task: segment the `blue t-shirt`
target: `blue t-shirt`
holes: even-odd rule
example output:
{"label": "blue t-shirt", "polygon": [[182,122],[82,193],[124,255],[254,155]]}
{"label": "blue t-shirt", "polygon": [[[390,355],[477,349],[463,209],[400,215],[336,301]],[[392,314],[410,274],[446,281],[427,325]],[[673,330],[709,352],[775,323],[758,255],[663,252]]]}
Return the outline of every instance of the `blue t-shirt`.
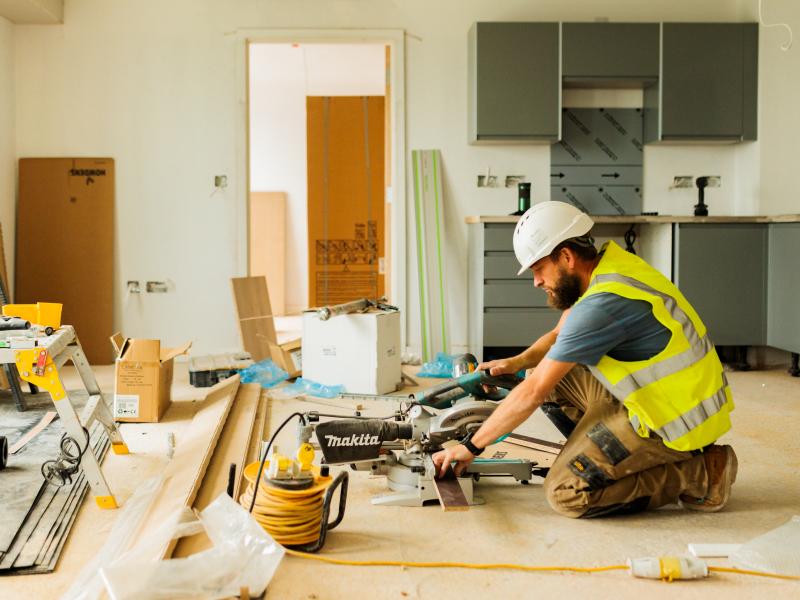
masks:
{"label": "blue t-shirt", "polygon": [[632,361],[647,360],[662,351],[670,340],[671,334],[653,315],[651,306],[647,301],[630,299],[611,293],[598,293],[585,298],[574,306],[562,326],[556,341],[547,354],[548,358],[564,362],[572,362],[593,366],[605,355],[620,361]]}

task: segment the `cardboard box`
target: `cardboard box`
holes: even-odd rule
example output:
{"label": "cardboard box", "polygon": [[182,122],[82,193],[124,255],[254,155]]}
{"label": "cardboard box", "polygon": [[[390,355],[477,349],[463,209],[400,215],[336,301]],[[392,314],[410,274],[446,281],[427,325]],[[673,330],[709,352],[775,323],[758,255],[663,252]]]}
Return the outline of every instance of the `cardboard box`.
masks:
{"label": "cardboard box", "polygon": [[349,393],[384,394],[397,390],[401,380],[400,313],[395,311],[378,311],[337,316],[325,321],[320,320],[315,311],[307,311],[303,316],[302,356],[304,378],[328,385],[342,384]]}
{"label": "cardboard box", "polygon": [[158,422],[171,402],[171,391],[174,358],[188,352],[192,342],[173,348],[162,348],[159,340],[124,338],[118,333],[111,337],[112,344],[117,353],[115,372],[115,382],[113,412],[114,419],[121,422]]}

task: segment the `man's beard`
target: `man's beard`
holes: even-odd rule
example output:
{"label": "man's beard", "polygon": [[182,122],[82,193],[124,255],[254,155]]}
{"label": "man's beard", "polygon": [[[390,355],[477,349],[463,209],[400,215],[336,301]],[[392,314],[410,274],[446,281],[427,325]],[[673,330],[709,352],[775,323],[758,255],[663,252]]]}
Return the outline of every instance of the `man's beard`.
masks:
{"label": "man's beard", "polygon": [[565,310],[571,307],[575,304],[582,294],[581,287],[581,280],[577,275],[568,273],[563,267],[559,267],[559,277],[555,285],[551,290],[551,294],[548,294],[548,304],[554,308],[560,310]]}

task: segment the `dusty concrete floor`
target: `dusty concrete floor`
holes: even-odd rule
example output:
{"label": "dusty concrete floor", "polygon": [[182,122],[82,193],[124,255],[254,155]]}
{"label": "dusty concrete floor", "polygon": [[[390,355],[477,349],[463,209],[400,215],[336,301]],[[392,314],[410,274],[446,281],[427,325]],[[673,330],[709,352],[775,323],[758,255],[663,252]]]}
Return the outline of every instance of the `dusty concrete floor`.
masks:
{"label": "dusty concrete floor", "polygon": [[[720,514],[689,513],[674,507],[634,516],[591,520],[571,520],[557,515],[547,506],[540,485],[524,486],[496,479],[480,481],[478,492],[487,502],[462,513],[445,513],[435,506],[420,508],[374,507],[368,498],[386,490],[383,478],[370,479],[366,473],[352,473],[345,520],[329,537],[322,554],[338,558],[424,561],[509,562],[537,565],[595,566],[622,563],[629,557],[685,553],[687,542],[742,543],[783,523],[800,511],[800,381],[779,370],[729,374],[737,405],[733,431],[723,440],[734,445],[739,457],[739,475],[729,507]],[[524,573],[505,571],[429,570],[388,567],[368,568],[326,565],[287,556],[273,580],[266,597],[278,599],[487,598],[573,597],[592,598],[756,598],[800,598],[800,584],[731,575],[717,575],[704,581],[671,583],[634,579],[624,572],[585,574]],[[123,432],[134,454],[123,458],[110,454],[103,466],[113,490],[123,502],[139,483],[163,467],[166,431],[176,431],[177,440],[203,393],[188,386],[183,365],[176,370],[175,404],[160,425],[123,425]],[[55,598],[66,590],[82,566],[100,549],[114,521],[114,511],[100,511],[90,502],[85,502],[56,572],[48,575],[0,578],[0,598],[32,597]],[[320,404],[295,401],[273,401],[270,422],[273,428],[293,410],[324,410],[337,413],[336,400]],[[526,427],[529,433],[557,438],[558,434],[538,419]],[[97,371],[103,389],[112,389],[112,370],[101,366]],[[371,407],[372,414],[384,414],[386,406]],[[723,559],[711,564],[727,565]]]}

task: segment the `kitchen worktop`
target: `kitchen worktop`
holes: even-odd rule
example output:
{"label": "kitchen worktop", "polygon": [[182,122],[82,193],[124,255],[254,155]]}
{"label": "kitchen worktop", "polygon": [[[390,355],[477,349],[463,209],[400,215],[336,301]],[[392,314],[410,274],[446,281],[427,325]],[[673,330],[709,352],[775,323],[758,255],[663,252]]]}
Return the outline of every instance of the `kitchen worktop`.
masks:
{"label": "kitchen worktop", "polygon": [[[789,214],[791,215],[757,216],[710,216],[704,217],[663,215],[647,216],[643,215],[597,216],[592,216],[593,221],[597,224],[635,224],[639,223],[647,224],[692,223],[700,224],[705,223],[791,223],[800,222],[800,214]],[[497,216],[482,215],[466,217],[465,222],[469,224],[484,223],[516,223],[520,217],[511,215]]]}

